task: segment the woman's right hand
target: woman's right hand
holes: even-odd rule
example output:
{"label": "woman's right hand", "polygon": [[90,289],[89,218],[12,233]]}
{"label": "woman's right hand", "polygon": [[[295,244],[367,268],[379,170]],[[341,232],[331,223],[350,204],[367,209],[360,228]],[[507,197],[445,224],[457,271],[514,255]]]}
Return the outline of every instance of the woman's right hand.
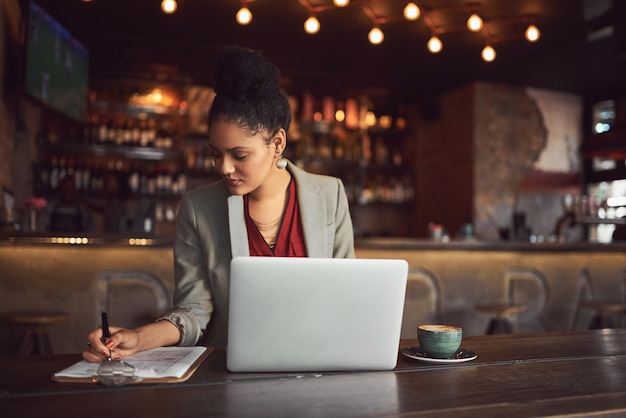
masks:
{"label": "woman's right hand", "polygon": [[139,333],[133,330],[117,327],[110,327],[111,337],[105,341],[102,341],[102,329],[98,328],[91,332],[88,336],[87,348],[82,352],[82,358],[90,362],[102,362],[110,358],[116,360],[135,354],[138,350],[139,346]]}

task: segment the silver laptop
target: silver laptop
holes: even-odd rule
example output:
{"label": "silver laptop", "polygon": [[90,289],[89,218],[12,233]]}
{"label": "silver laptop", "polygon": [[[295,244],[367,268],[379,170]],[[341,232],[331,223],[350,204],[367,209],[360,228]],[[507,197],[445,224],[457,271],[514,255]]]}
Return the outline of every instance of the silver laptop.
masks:
{"label": "silver laptop", "polygon": [[261,257],[235,257],[231,263],[228,346],[227,351],[227,368],[234,372],[390,370],[396,367],[408,270],[408,264],[405,260],[391,259],[356,259]]}

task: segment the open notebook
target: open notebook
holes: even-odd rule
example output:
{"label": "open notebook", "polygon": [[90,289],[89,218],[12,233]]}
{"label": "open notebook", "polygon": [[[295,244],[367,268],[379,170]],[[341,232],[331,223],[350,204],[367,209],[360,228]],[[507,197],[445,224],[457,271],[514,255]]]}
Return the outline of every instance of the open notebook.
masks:
{"label": "open notebook", "polygon": [[261,257],[237,257],[231,261],[229,331],[227,351],[227,368],[233,372],[278,371],[321,371],[388,370],[396,367],[408,270],[408,263],[404,260],[380,259],[340,259]]}

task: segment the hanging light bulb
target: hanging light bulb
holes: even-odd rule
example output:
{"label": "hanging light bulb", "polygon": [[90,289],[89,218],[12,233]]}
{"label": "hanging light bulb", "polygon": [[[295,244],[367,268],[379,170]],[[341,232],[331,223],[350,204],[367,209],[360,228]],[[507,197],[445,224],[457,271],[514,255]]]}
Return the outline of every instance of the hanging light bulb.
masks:
{"label": "hanging light bulb", "polygon": [[539,39],[541,35],[539,30],[536,26],[532,25],[529,25],[525,31],[525,35],[526,39],[530,42],[535,42]]}
{"label": "hanging light bulb", "polygon": [[421,12],[418,6],[410,1],[405,7],[403,11],[404,18],[408,20],[417,20],[420,16]]}
{"label": "hanging light bulb", "polygon": [[177,4],[176,0],[162,0],[161,4],[161,8],[163,12],[167,14],[171,14],[175,12],[177,9]]}
{"label": "hanging light bulb", "polygon": [[491,62],[495,60],[496,56],[496,52],[495,52],[494,48],[489,45],[488,45],[483,48],[483,49],[481,53],[482,59],[487,62]]}
{"label": "hanging light bulb", "polygon": [[318,19],[314,16],[311,16],[305,21],[304,26],[305,32],[309,34],[313,34],[317,33],[320,29],[320,23]]}
{"label": "hanging light bulb", "polygon": [[241,25],[246,25],[250,23],[253,17],[251,11],[247,8],[248,7],[242,6],[239,10],[236,15],[236,21]]}
{"label": "hanging light bulb", "polygon": [[427,46],[428,50],[432,53],[439,53],[442,49],[442,43],[440,39],[436,36],[432,36],[429,40],[427,44]]}
{"label": "hanging light bulb", "polygon": [[350,0],[333,0],[334,5],[338,7],[344,7],[350,4]]}
{"label": "hanging light bulb", "polygon": [[384,34],[380,28],[378,27],[373,27],[368,34],[368,39],[371,44],[377,45],[383,42],[384,38]]}
{"label": "hanging light bulb", "polygon": [[468,18],[467,22],[467,26],[469,30],[473,32],[477,32],[481,30],[483,26],[483,20],[477,14],[473,14]]}

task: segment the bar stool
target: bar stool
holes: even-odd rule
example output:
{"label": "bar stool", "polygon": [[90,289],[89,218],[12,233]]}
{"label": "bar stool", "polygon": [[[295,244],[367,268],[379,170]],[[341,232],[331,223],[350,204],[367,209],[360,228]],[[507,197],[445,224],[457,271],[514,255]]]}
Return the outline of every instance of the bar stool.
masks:
{"label": "bar stool", "polygon": [[526,310],[527,309],[526,305],[520,304],[497,303],[476,304],[474,308],[478,311],[491,314],[492,317],[487,328],[486,334],[508,334],[513,333],[513,326],[510,320],[510,316],[515,315]]}
{"label": "bar stool", "polygon": [[53,353],[52,348],[47,330],[49,325],[57,323],[67,322],[71,319],[71,315],[67,312],[57,311],[27,310],[8,312],[3,315],[5,321],[15,326],[25,326],[26,328],[21,338],[17,352],[18,355],[45,354],[49,354]]}
{"label": "bar stool", "polygon": [[[534,268],[521,266],[522,267],[511,267],[506,270],[503,277],[504,287],[505,301],[501,301],[477,303],[473,308],[477,311],[491,314],[492,316],[486,331],[487,334],[491,334],[514,333],[511,317],[516,316],[528,311],[531,315],[535,315],[541,324],[542,328],[546,329],[541,313],[548,299],[548,287],[546,278],[541,272]],[[533,286],[540,289],[540,297],[532,299],[530,304],[516,301],[516,282],[520,287],[523,282],[534,283]]]}
{"label": "bar stool", "polygon": [[172,299],[169,295],[168,290],[160,279],[152,273],[142,270],[102,270],[97,277],[97,286],[98,292],[96,316],[94,319],[95,323],[99,323],[101,312],[108,311],[110,323],[127,328],[134,328],[156,320],[170,309]]}
{"label": "bar stool", "polygon": [[[580,272],[580,288],[578,300],[572,323],[571,329],[575,330],[581,309],[592,310],[594,314],[589,324],[588,329],[593,329],[614,328],[616,325],[613,319],[614,315],[626,313],[626,268],[624,272],[625,277],[622,286],[622,302],[598,300],[595,292],[591,275],[587,267],[583,267]],[[585,300],[585,290],[589,300]]]}
{"label": "bar stool", "polygon": [[401,338],[416,338],[416,326],[421,324],[430,323],[441,323],[441,294],[437,278],[431,271],[423,267],[414,267],[409,270],[408,274],[401,332]]}

